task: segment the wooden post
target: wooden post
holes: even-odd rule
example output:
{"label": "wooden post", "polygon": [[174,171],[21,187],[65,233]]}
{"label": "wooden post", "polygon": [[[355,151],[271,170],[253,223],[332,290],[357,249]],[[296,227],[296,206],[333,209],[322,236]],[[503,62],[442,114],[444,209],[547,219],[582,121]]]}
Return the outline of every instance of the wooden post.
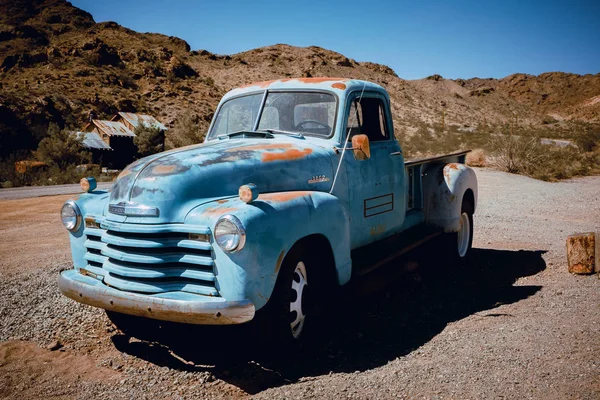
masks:
{"label": "wooden post", "polygon": [[582,274],[591,274],[595,272],[600,273],[600,235],[593,232],[589,233],[585,233],[575,234],[568,236],[566,244],[567,249],[568,269],[569,273]]}

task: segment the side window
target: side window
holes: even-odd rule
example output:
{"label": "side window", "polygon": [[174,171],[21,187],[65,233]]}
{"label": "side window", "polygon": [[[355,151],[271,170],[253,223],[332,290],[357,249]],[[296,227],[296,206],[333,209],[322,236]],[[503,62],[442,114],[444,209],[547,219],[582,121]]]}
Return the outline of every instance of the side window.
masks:
{"label": "side window", "polygon": [[348,114],[347,132],[349,132],[349,141],[355,134],[366,134],[371,142],[378,141],[387,140],[389,136],[387,129],[384,104],[383,100],[378,98],[363,98],[359,102],[358,98],[353,101]]}

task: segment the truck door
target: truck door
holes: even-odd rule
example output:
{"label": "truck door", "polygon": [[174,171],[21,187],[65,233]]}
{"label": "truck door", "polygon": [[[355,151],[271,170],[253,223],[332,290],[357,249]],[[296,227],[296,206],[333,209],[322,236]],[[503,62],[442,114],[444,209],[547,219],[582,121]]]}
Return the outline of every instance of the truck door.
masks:
{"label": "truck door", "polygon": [[[351,244],[353,249],[373,242],[399,232],[405,217],[404,162],[399,146],[393,135],[393,127],[389,110],[389,100],[379,93],[366,93],[352,93],[347,104],[346,117],[346,138],[351,141],[352,135],[365,134],[369,137],[371,154],[370,158],[365,160],[355,160],[352,150],[346,153],[344,161],[348,184],[351,218]],[[347,147],[351,147],[350,141]]]}

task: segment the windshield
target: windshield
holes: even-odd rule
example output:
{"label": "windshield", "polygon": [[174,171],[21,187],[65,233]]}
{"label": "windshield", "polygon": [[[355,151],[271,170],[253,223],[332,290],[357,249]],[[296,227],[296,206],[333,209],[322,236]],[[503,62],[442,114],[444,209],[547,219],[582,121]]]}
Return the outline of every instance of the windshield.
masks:
{"label": "windshield", "polygon": [[[221,135],[226,135],[237,132],[243,131],[252,132],[255,126],[258,131],[268,131],[275,134],[280,133],[295,133],[328,137],[332,134],[337,106],[335,96],[329,93],[315,92],[290,92],[275,91],[268,92],[262,112],[260,110],[264,93],[258,93],[232,99],[222,105],[216,117],[207,139],[213,139]],[[260,118],[257,125],[257,119],[260,113]]]}

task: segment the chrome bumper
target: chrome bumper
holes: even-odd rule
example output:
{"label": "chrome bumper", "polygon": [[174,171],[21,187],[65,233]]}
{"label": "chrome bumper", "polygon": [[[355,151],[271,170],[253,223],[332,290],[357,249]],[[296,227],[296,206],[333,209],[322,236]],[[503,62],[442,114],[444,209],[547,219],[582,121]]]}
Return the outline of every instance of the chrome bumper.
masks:
{"label": "chrome bumper", "polygon": [[[160,320],[194,324],[215,325],[238,324],[250,321],[254,317],[255,307],[249,300],[237,301],[228,301],[218,298],[208,297],[204,300],[176,299],[125,292],[106,286],[99,280],[81,274],[75,270],[61,271],[58,282],[60,291],[66,296],[78,302],[116,312]],[[199,295],[194,297],[203,298]]]}

